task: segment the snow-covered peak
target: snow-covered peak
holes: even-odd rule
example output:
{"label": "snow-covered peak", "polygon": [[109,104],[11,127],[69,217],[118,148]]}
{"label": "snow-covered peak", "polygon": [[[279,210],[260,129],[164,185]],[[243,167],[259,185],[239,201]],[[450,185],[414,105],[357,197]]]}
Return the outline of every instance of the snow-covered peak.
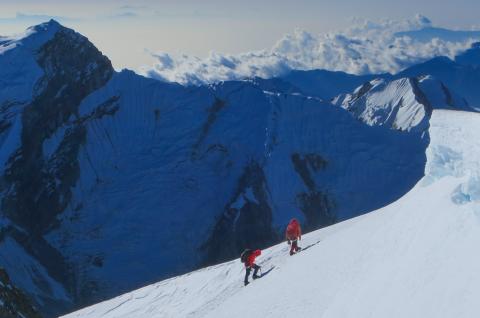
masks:
{"label": "snow-covered peak", "polygon": [[[104,56],[84,37],[70,29],[64,28],[54,20],[31,28],[22,35],[7,39],[3,38],[0,45],[3,49],[0,55],[0,167],[4,187],[1,195],[2,209],[0,225],[0,264],[6,269],[15,285],[29,295],[45,316],[52,316],[66,306],[72,306],[65,282],[67,270],[62,257],[47,243],[42,235],[57,220],[50,218],[51,223],[40,230],[31,227],[41,225],[45,218],[59,207],[58,203],[65,195],[51,195],[62,182],[60,174],[62,163],[53,158],[49,161],[43,159],[43,149],[47,149],[49,137],[57,130],[61,131],[68,120],[79,114],[77,109],[84,98],[92,92],[105,85],[113,73],[113,69],[109,60]],[[27,210],[38,211],[27,216],[20,204],[7,205],[8,196],[22,197],[24,185],[30,184],[35,179],[40,181],[28,189],[26,197],[12,201],[25,203],[29,200],[38,200]],[[47,179],[46,174],[35,178],[34,173],[40,171],[53,171],[47,191],[42,186]],[[48,193],[49,199],[59,198],[58,202],[48,201],[45,210],[41,211],[42,194],[33,193]],[[54,154],[46,152],[56,158],[69,153],[69,151]],[[17,170],[25,172],[26,179],[11,171]],[[75,159],[71,156],[63,162],[73,163]],[[34,246],[25,246],[26,241],[35,242]],[[51,168],[38,168],[51,163]],[[71,185],[62,187],[69,191]],[[75,128],[67,130],[66,135]],[[57,144],[55,150],[62,146]]]}
{"label": "snow-covered peak", "polygon": [[27,29],[27,33],[28,32],[39,34],[52,34],[56,33],[60,29],[64,28],[60,23],[53,19],[52,19],[48,21],[37,25],[32,26]]}
{"label": "snow-covered peak", "polygon": [[443,83],[430,76],[424,76],[419,78],[403,78],[395,80],[379,79],[375,79],[366,83],[359,87],[351,94],[341,95],[334,99],[333,103],[340,106],[349,111],[356,117],[370,125],[381,126],[385,126],[404,131],[425,131],[428,125],[428,119],[433,109],[451,109],[470,110],[465,100],[449,90]]}
{"label": "snow-covered peak", "polygon": [[37,56],[40,49],[48,42],[54,38],[55,34],[61,30],[69,30],[69,32],[74,33],[74,31],[63,27],[59,23],[54,20],[28,28],[25,32],[14,36],[1,38],[0,43],[0,105],[17,103],[18,104],[24,104],[31,100],[35,85],[43,74],[42,68],[38,65]]}
{"label": "snow-covered peak", "polygon": [[36,50],[48,41],[52,39],[55,34],[60,30],[67,29],[56,21],[52,19],[52,20],[38,25],[32,26],[22,33],[9,37],[5,37],[1,38],[0,45],[0,56],[5,53],[5,52],[18,46],[22,46],[26,49],[33,51]]}

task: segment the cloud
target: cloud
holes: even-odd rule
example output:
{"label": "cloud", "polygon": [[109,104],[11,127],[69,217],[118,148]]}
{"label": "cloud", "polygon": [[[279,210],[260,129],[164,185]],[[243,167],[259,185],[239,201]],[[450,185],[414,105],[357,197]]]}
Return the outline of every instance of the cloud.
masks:
{"label": "cloud", "polygon": [[152,14],[153,9],[146,5],[141,5],[130,4],[126,5],[123,5],[116,8],[114,13],[102,18],[134,18],[142,16],[151,16]]}
{"label": "cloud", "polygon": [[125,12],[123,12],[99,18],[100,19],[123,19],[136,18],[140,16],[137,13],[129,11]]}
{"label": "cloud", "polygon": [[18,22],[35,23],[39,23],[47,21],[51,19],[54,19],[61,22],[66,22],[77,21],[80,19],[76,18],[63,16],[59,16],[40,14],[31,14],[29,13],[17,12],[15,16],[16,17],[10,17],[0,18],[0,23],[14,23]]}
{"label": "cloud", "polygon": [[409,66],[436,56],[454,56],[460,51],[469,47],[473,39],[460,38],[457,42],[454,37],[448,39],[432,38],[427,41],[416,39],[417,33],[398,36],[399,32],[427,29],[432,29],[432,22],[424,16],[418,15],[413,19],[401,21],[386,20],[379,22],[357,19],[352,19],[352,26],[342,31],[317,35],[298,29],[292,34],[286,35],[271,48],[265,50],[232,55],[213,52],[205,59],[187,55],[175,56],[165,53],[153,54],[157,61],[152,67],[144,67],[139,71],[147,76],[165,81],[178,82],[184,84],[200,84],[258,76],[268,78],[282,75],[293,69],[305,70],[320,69],[349,72],[355,74],[380,73],[386,72],[395,73]]}
{"label": "cloud", "polygon": [[138,10],[142,10],[149,9],[149,7],[144,5],[123,5],[118,8],[121,10],[131,10],[133,11]]}

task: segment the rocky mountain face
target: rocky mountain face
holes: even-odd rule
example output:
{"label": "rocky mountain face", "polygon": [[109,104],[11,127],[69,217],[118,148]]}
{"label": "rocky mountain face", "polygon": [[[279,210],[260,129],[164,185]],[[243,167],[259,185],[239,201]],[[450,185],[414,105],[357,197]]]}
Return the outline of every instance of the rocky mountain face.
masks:
{"label": "rocky mountain face", "polygon": [[394,80],[377,79],[367,82],[360,86],[351,94],[343,94],[334,99],[333,103],[342,107],[350,112],[357,118],[369,125],[384,126],[402,131],[412,131],[421,132],[427,130],[430,117],[433,109],[454,109],[459,110],[472,111],[465,100],[449,90],[443,83],[430,76],[424,76],[417,78],[405,78]]}
{"label": "rocky mountain face", "polygon": [[[335,105],[304,93],[300,88],[283,79],[233,81],[198,87],[187,87],[146,78],[129,71],[114,72],[108,59],[82,36],[51,21],[27,31],[24,37],[0,42],[0,76],[11,81],[0,81],[0,167],[1,172],[0,263],[8,272],[13,283],[28,296],[44,316],[48,317],[108,298],[158,280],[235,257],[246,247],[265,247],[282,239],[285,226],[291,217],[298,217],[306,230],[313,230],[384,206],[405,194],[423,175],[428,137],[424,130],[429,118],[398,121],[403,111],[426,112],[426,103],[419,92],[430,80],[404,80],[397,82],[370,82]],[[379,109],[368,106],[374,113],[359,111],[383,93],[384,125],[373,124]]]}
{"label": "rocky mountain face", "polygon": [[[8,220],[1,229],[4,242],[11,240],[43,267],[50,278],[58,282],[69,292],[72,285],[69,265],[59,250],[55,248],[45,239],[44,235],[58,226],[57,215],[65,209],[71,195],[71,187],[76,183],[79,173],[76,157],[80,147],[85,140],[85,130],[84,123],[87,119],[78,115],[78,108],[82,100],[88,95],[105,84],[113,74],[111,63],[84,37],[51,21],[52,22],[32,28],[24,39],[2,43],[6,50],[1,59],[2,65],[13,65],[17,67],[24,59],[27,66],[34,65],[31,70],[23,68],[12,69],[20,73],[12,85],[8,82],[2,83],[1,110],[2,163],[1,204],[2,215]],[[32,279],[43,293],[36,295],[38,303],[43,303],[43,310],[49,314],[54,313],[60,308],[65,308],[65,300],[54,299],[45,278],[38,270],[30,269]],[[69,122],[65,138],[50,157],[45,157],[43,144],[60,127]],[[15,257],[12,253],[7,256],[10,260]],[[14,264],[9,264],[11,271]],[[9,71],[7,66],[4,70]]]}
{"label": "rocky mountain face", "polygon": [[470,106],[476,109],[480,109],[480,93],[478,89],[480,82],[480,69],[478,65],[480,64],[480,46],[477,44],[473,44],[471,49],[462,54],[460,54],[453,60],[446,57],[438,57],[420,64],[410,67],[396,75],[395,78],[412,77],[417,77],[430,75],[444,83],[448,88],[456,92],[465,99]]}
{"label": "rocky mountain face", "polygon": [[8,275],[4,270],[0,268],[0,317],[5,318],[40,318],[41,316],[34,307],[31,302],[29,298],[25,296],[23,292],[14,286],[12,284]]}

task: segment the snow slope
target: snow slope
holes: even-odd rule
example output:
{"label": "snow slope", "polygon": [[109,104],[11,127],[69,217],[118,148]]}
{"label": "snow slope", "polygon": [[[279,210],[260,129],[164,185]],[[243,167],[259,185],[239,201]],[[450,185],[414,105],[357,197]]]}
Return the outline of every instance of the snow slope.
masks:
{"label": "snow slope", "polygon": [[414,131],[419,132],[426,131],[428,127],[430,115],[433,109],[452,109],[473,111],[463,99],[453,92],[452,92],[440,81],[430,76],[424,76],[417,78],[402,78],[397,80],[375,79],[360,86],[351,94],[340,95],[332,101],[333,103],[342,107],[350,112],[357,118],[369,125],[376,126],[384,126],[403,131]]}
{"label": "snow slope", "polygon": [[480,260],[477,251],[480,240],[480,192],[478,184],[480,169],[478,161],[480,146],[477,139],[480,115],[474,113],[445,110],[434,110],[430,124],[431,142],[428,149],[425,176],[409,193],[389,206],[363,216],[305,235],[300,244],[308,249],[293,257],[287,255],[288,245],[281,244],[264,251],[258,259],[267,275],[246,287],[242,286],[243,272],[241,263],[237,260],[204,269],[154,284],[66,316],[71,318],[170,317],[291,317],[419,317],[478,317],[480,310],[478,303],[480,292]]}

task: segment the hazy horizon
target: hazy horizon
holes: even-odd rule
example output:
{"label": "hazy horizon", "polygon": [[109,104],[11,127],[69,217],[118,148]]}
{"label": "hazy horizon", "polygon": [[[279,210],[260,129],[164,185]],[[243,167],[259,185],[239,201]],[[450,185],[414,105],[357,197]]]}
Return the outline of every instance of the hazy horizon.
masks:
{"label": "hazy horizon", "polygon": [[[175,55],[187,54],[204,58],[211,52],[234,54],[271,48],[286,34],[290,34],[296,29],[302,29],[314,34],[319,34],[348,28],[352,23],[353,18],[371,20],[377,22],[386,19],[402,20],[413,18],[418,12],[431,19],[435,25],[456,29],[469,29],[476,28],[477,19],[476,14],[480,9],[480,4],[470,0],[461,0],[454,3],[439,4],[433,0],[419,1],[408,0],[401,2],[372,0],[357,2],[352,0],[338,1],[323,1],[301,0],[294,3],[287,1],[228,1],[210,0],[201,2],[192,0],[184,1],[165,0],[161,1],[100,1],[85,0],[80,4],[69,1],[49,0],[40,2],[28,0],[13,1],[5,0],[0,5],[0,35],[9,35],[22,31],[29,26],[54,18],[64,25],[72,28],[86,36],[110,58],[117,69],[126,68],[137,69],[143,65],[151,65],[155,60],[151,53],[164,52]],[[454,18],[449,12],[456,12]]]}

